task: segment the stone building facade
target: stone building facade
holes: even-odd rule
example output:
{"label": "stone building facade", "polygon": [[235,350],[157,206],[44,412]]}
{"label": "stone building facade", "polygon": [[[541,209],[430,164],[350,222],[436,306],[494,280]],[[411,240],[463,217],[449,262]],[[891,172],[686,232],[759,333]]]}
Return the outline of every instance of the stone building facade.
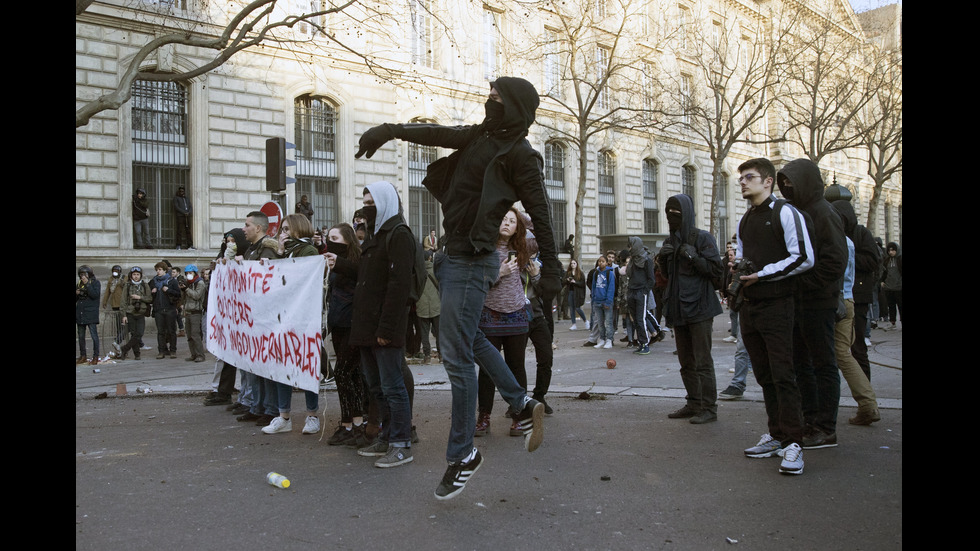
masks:
{"label": "stone building facade", "polygon": [[[99,272],[116,263],[149,266],[164,256],[177,265],[213,259],[225,231],[241,226],[247,213],[270,201],[277,201],[288,215],[303,193],[313,200],[315,226],[328,226],[351,219],[366,183],[388,179],[399,189],[410,224],[421,237],[433,229],[442,234],[440,210],[420,183],[426,164],[449,152],[392,141],[370,159],[354,160],[358,138],[367,128],[385,122],[423,121],[449,125],[477,123],[482,119],[489,79],[506,73],[527,78],[542,92],[549,87],[547,61],[507,55],[519,46],[518,32],[548,33],[548,15],[508,8],[506,2],[460,3],[437,0],[391,0],[380,3],[391,17],[382,29],[353,25],[342,13],[326,15],[313,21],[342,44],[343,48],[310,25],[297,25],[287,31],[298,42],[287,45],[271,43],[244,50],[214,69],[180,82],[136,81],[133,98],[118,109],[102,111],[76,130],[76,262],[92,264]],[[545,174],[560,242],[574,230],[575,198],[581,165],[586,173],[586,191],[582,206],[582,256],[588,259],[632,234],[661,235],[667,223],[661,207],[668,196],[685,191],[696,200],[700,225],[707,227],[712,207],[712,163],[706,146],[670,131],[606,129],[591,138],[583,166],[573,145],[536,123],[527,138],[546,158]],[[189,28],[200,37],[217,35],[232,3],[209,3],[192,0],[98,0],[76,19],[76,109],[115,88],[144,44],[167,33]],[[748,157],[775,156],[785,161],[799,155],[767,145],[737,144],[723,163],[724,191],[716,233],[723,246],[746,208],[736,186],[737,166]],[[855,194],[858,216],[864,218],[871,185],[858,155],[833,154],[820,167]],[[215,56],[212,49],[178,45],[160,48],[140,64],[140,69],[163,73],[191,71]],[[298,147],[289,154],[298,164],[283,195],[265,190],[265,141],[280,136]],[[174,219],[170,201],[178,185],[185,185],[193,207],[191,233],[196,250],[174,250]],[[134,250],[132,195],[141,187],[151,196],[151,236],[155,249]],[[900,238],[901,177],[888,185],[876,234],[890,241]],[[568,119],[550,98],[543,98],[537,119],[558,127]],[[276,9],[302,14],[330,3],[293,0]],[[710,2],[644,2],[671,12]],[[728,0],[741,11],[761,9],[755,0]],[[380,76],[358,54],[365,53],[387,72]]]}

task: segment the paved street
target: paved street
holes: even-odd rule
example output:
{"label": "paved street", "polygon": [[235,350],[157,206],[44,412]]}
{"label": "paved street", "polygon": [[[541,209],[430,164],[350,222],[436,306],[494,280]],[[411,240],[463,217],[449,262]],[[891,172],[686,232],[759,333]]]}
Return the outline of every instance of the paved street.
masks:
{"label": "paved street", "polygon": [[[382,545],[424,549],[729,549],[732,545],[746,549],[893,549],[902,547],[902,331],[872,331],[872,383],[878,395],[883,420],[868,428],[846,424],[857,409],[843,380],[837,448],[805,451],[805,474],[794,477],[777,474],[779,459],[746,459],[741,452],[767,431],[760,391],[750,374],[745,400],[719,403],[719,422],[698,426],[665,415],[682,405],[684,393],[671,338],[653,346],[650,356],[635,356],[619,342],[610,351],[582,347],[587,331],[568,332],[568,321],[557,323],[555,371],[549,401],[556,413],[546,418],[544,444],[535,453],[524,452],[520,438],[507,436],[506,407],[498,396],[489,437],[475,439],[487,461],[458,498],[443,503],[431,495],[443,473],[450,400],[446,375],[440,364],[411,366],[416,379],[415,420],[421,441],[413,447],[415,462],[393,469],[379,469],[352,450],[325,445],[340,416],[335,391],[320,392],[326,435],[302,435],[302,394],[295,394],[293,433],[266,436],[253,424],[240,423],[222,407],[203,407],[200,400],[209,388],[213,362],[185,362],[186,341],[179,342],[180,359],[154,360],[155,350],[143,351],[143,361],[106,362],[98,366],[76,366],[76,549],[190,548],[194,549],[358,549]],[[728,329],[728,313],[716,318],[714,349],[718,390],[727,387],[735,346],[721,341]],[[286,491],[266,484],[265,473],[279,471],[293,482]],[[533,349],[527,357],[529,384],[534,380]],[[617,369],[605,369],[606,358],[617,359]],[[116,397],[119,386],[125,385],[126,397]],[[155,333],[144,338],[155,349]],[[586,389],[593,399],[578,397]]]}

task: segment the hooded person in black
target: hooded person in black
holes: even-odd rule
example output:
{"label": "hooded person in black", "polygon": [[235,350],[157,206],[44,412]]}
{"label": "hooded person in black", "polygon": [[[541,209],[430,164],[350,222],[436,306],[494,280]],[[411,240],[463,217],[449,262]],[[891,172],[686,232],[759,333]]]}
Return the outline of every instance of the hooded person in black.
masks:
{"label": "hooded person in black", "polygon": [[456,149],[454,153],[429,165],[423,184],[443,206],[445,246],[434,258],[435,275],[440,282],[440,349],[453,391],[452,420],[446,456],[449,466],[434,495],[439,499],[450,499],[459,494],[482,463],[482,457],[473,444],[476,419],[477,377],[472,365],[476,363],[490,376],[525,436],[525,448],[532,452],[541,444],[544,404],[530,398],[477,325],[487,291],[499,276],[499,260],[495,251],[500,219],[519,200],[534,223],[542,266],[540,288],[543,300],[548,304],[560,288],[561,266],[558,260],[543,177],[543,157],[531,147],[526,138],[540,100],[531,82],[516,77],[501,77],[491,83],[483,121],[477,125],[451,127],[431,124],[385,124],[368,129],[361,137],[355,158],[370,157],[389,140],[396,138],[422,145]]}
{"label": "hooded person in black", "polygon": [[665,269],[668,282],[664,294],[663,312],[668,325],[674,329],[681,376],[687,392],[687,402],[684,407],[670,414],[670,418],[690,418],[690,423],[701,424],[717,420],[716,387],[713,359],[711,355],[712,324],[714,317],[723,312],[711,279],[721,279],[724,269],[714,237],[709,232],[696,228],[693,202],[687,194],[677,194],[666,200],[666,215],[670,232],[659,253],[661,266]]}
{"label": "hooded person in black", "polygon": [[410,304],[409,299],[413,278],[414,253],[417,241],[403,219],[401,204],[397,191],[390,182],[380,181],[365,186],[363,207],[369,236],[362,245],[355,292],[349,344],[360,348],[361,368],[366,386],[380,408],[382,427],[378,440],[369,446],[358,450],[358,455],[379,457],[374,466],[382,468],[394,467],[414,461],[411,449],[411,428],[412,414],[406,378],[403,369],[406,331]]}
{"label": "hooded person in black", "polygon": [[902,252],[900,246],[895,242],[888,242],[883,260],[882,286],[881,291],[887,299],[887,314],[891,325],[885,329],[896,329],[896,319],[900,319],[902,312]]}
{"label": "hooded person in black", "polygon": [[813,268],[800,274],[797,279],[793,353],[805,424],[803,450],[837,446],[836,426],[840,392],[840,377],[834,350],[834,330],[838,299],[847,262],[847,250],[843,225],[839,215],[824,197],[824,184],[818,166],[808,159],[795,159],[777,173],[777,184],[781,193],[792,205],[809,216],[808,228],[812,230],[811,241],[815,251]]}
{"label": "hooded person in black", "polygon": [[[627,284],[627,291],[626,298],[628,311],[632,322],[637,348],[633,353],[640,355],[650,354],[649,344],[663,339],[663,334],[654,316],[649,311],[657,306],[652,301],[652,291],[655,285],[655,269],[654,262],[640,237],[630,236],[627,241],[629,249],[629,262],[626,268]],[[647,328],[648,321],[653,329],[652,335]]]}
{"label": "hooded person in black", "polygon": [[881,260],[880,251],[870,231],[862,225],[858,224],[856,215],[850,202],[846,200],[833,201],[832,205],[840,214],[844,223],[845,234],[851,239],[855,248],[855,278],[853,286],[855,338],[850,351],[870,382],[870,366],[865,339],[865,332],[867,328],[869,307],[874,299],[873,291]]}

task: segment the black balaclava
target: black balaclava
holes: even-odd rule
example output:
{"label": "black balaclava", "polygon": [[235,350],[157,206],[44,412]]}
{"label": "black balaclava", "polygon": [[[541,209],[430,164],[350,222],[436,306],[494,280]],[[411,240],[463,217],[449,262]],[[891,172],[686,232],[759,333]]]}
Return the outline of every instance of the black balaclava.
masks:
{"label": "black balaclava", "polygon": [[503,121],[504,117],[505,107],[503,103],[488,99],[485,103],[486,129],[492,131],[497,129]]}
{"label": "black balaclava", "polygon": [[681,228],[682,221],[682,214],[679,212],[674,212],[671,210],[666,211],[666,216],[670,232],[674,232]]}
{"label": "black balaclava", "polygon": [[667,200],[665,207],[666,209],[666,217],[670,233],[673,233],[681,229],[683,220],[683,211],[679,201],[674,195]]}
{"label": "black balaclava", "polygon": [[365,219],[366,226],[369,232],[373,234],[375,231],[375,224],[377,216],[377,208],[374,204],[369,206],[363,206],[361,210],[363,215]]}

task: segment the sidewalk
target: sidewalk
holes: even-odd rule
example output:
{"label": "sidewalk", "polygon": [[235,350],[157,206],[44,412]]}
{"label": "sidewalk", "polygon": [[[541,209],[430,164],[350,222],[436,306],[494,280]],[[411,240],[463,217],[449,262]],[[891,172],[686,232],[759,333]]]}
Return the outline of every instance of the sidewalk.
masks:
{"label": "sidewalk", "polygon": [[[685,394],[671,334],[663,341],[651,346],[651,355],[637,356],[619,340],[621,333],[617,333],[613,349],[596,349],[582,346],[588,337],[588,330],[569,331],[570,322],[556,320],[555,333],[556,348],[550,395],[577,395],[585,390],[593,394],[683,399]],[[186,338],[178,339],[178,358],[156,360],[156,333],[146,333],[143,340],[152,350],[142,350],[142,361],[123,361],[107,360],[96,366],[76,365],[76,398],[89,398],[103,393],[115,397],[118,385],[125,385],[127,395],[205,393],[210,391],[215,357],[209,353],[207,363],[186,362],[187,353]],[[872,331],[869,359],[872,364],[872,382],[881,409],[902,409],[902,329],[888,331],[877,329]],[[729,318],[727,312],[715,318],[713,349],[718,391],[724,390],[730,380],[735,345],[721,341],[728,334]],[[427,365],[411,364],[417,390],[450,390],[443,365],[434,363]],[[744,400],[762,402],[762,392],[750,374]],[[533,347],[528,346],[526,360],[529,388],[534,385],[535,365]],[[841,406],[856,407],[846,383],[841,377]],[[606,369],[606,360],[612,358],[618,363],[615,369]]]}

